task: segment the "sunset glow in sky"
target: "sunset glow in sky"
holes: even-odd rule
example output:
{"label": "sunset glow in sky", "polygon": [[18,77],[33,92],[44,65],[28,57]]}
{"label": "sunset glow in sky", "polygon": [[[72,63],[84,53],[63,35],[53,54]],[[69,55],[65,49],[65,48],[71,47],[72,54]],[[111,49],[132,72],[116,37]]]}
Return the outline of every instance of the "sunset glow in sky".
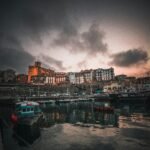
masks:
{"label": "sunset glow in sky", "polygon": [[26,73],[28,65],[30,65],[36,60],[41,61],[45,67],[53,68],[57,71],[62,71],[66,72],[71,71],[79,71],[82,69],[90,69],[115,67],[115,74],[140,75],[150,71],[150,17],[148,0],[71,0],[55,0],[51,1],[47,0],[18,0],[8,1],[6,0],[1,2],[0,9],[0,69],[12,68],[21,73]]}

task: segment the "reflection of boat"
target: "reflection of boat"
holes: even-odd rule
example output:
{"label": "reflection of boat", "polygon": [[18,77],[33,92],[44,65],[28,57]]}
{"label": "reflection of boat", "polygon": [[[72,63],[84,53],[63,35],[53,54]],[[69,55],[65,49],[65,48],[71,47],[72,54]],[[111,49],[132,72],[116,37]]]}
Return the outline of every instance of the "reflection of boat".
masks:
{"label": "reflection of boat", "polygon": [[117,115],[115,114],[114,107],[112,107],[110,101],[108,100],[101,100],[97,99],[96,101],[95,99],[95,102],[93,106],[93,111],[95,115],[94,116],[95,118],[94,119],[96,124],[99,123],[97,124],[104,125],[108,125],[117,126]]}
{"label": "reflection of boat", "polygon": [[108,112],[113,113],[114,112],[114,108],[110,106],[110,107],[96,106],[95,108],[94,106],[94,111],[100,111],[110,113]]}
{"label": "reflection of boat", "polygon": [[11,119],[14,124],[14,131],[16,135],[31,143],[40,136],[40,131],[39,124],[42,117],[42,114],[38,103],[30,101],[22,101],[24,102],[20,102],[16,103],[15,112],[12,114]]}
{"label": "reflection of boat", "polygon": [[106,101],[107,102],[103,101],[96,101],[94,105],[94,111],[108,112],[113,113],[114,112],[114,108],[110,105],[110,102]]}

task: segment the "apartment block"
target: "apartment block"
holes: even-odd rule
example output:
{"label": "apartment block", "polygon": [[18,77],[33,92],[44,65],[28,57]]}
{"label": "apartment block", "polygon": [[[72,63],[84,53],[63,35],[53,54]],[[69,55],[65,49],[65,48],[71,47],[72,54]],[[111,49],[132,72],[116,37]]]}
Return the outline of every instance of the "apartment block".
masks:
{"label": "apartment block", "polygon": [[107,81],[115,79],[114,78],[114,69],[112,68],[104,69],[100,68],[95,70],[95,75],[96,81]]}

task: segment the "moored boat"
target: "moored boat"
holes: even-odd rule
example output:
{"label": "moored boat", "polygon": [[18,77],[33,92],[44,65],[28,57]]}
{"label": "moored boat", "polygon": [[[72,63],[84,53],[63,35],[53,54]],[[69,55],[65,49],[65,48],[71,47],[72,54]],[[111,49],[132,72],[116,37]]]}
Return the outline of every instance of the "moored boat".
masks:
{"label": "moored boat", "polygon": [[17,117],[21,119],[21,118],[32,117],[39,115],[41,112],[39,105],[39,103],[31,101],[22,101],[24,102],[20,102],[16,103],[16,109],[15,107],[16,111],[15,109]]}
{"label": "moored boat", "polygon": [[39,104],[37,102],[29,101],[25,101],[21,102],[17,102],[16,104],[14,113],[11,115],[11,119],[14,124],[14,133],[18,136],[22,138],[26,141],[30,143],[31,143],[40,136],[40,130],[39,125],[42,118],[42,112],[41,112]]}

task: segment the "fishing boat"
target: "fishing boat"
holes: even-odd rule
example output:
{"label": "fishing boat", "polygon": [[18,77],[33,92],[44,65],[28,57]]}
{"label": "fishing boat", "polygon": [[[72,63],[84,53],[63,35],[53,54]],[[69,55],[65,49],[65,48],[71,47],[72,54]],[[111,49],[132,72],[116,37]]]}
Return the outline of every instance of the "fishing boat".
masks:
{"label": "fishing boat", "polygon": [[40,136],[40,128],[39,126],[42,119],[42,113],[40,109],[39,103],[31,101],[24,101],[22,102],[17,102],[15,105],[15,110],[13,114],[11,115],[11,119],[14,125],[14,127],[13,127],[15,135],[17,135],[17,137],[20,137],[26,141],[30,143],[31,143]]}
{"label": "fishing boat", "polygon": [[16,103],[16,114],[18,117],[19,118],[33,117],[39,115],[41,112],[40,108],[39,103],[31,101],[22,101],[24,102],[20,102]]}

